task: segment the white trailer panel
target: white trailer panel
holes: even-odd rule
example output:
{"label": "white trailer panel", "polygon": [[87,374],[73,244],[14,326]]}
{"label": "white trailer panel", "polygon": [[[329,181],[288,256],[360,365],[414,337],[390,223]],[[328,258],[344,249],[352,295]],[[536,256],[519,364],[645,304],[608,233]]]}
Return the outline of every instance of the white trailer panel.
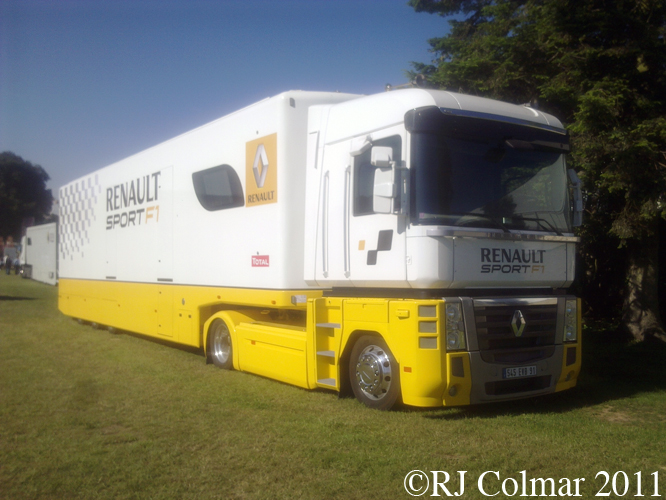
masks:
{"label": "white trailer panel", "polygon": [[[67,185],[61,191],[61,275],[65,278],[150,283],[162,282],[178,284],[273,289],[298,289],[306,287],[302,274],[304,240],[305,175],[308,109],[312,104],[341,102],[357,96],[347,94],[291,91],[260,102],[126,159]],[[230,176],[236,178],[244,195],[241,203],[224,210],[203,206],[200,197],[222,197],[230,186],[215,185],[229,181]],[[198,181],[201,193],[194,192]]]}
{"label": "white trailer panel", "polygon": [[31,279],[52,285],[56,285],[58,281],[57,239],[57,223],[51,223],[27,228],[26,233],[26,241],[23,253],[26,265],[31,267]]}

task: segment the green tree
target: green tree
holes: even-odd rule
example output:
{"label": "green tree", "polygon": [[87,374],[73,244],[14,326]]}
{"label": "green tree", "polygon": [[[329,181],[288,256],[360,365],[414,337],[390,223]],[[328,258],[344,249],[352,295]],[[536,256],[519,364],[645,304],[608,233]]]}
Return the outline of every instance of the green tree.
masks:
{"label": "green tree", "polygon": [[[409,0],[415,10],[453,17],[449,36],[428,40],[437,58],[433,64],[413,63],[415,73],[423,73],[432,86],[519,103],[529,103],[554,114],[568,124],[572,146],[569,162],[579,173],[585,186],[587,219],[581,233],[583,295],[598,308],[604,307],[600,297],[612,298],[617,287],[623,325],[637,339],[656,338],[666,341],[658,300],[659,229],[666,217],[666,5],[663,0]],[[613,309],[613,302],[606,300],[605,310]]]}
{"label": "green tree", "polygon": [[0,156],[0,237],[12,236],[16,241],[20,236],[23,219],[32,217],[37,222],[42,222],[50,213],[53,201],[51,190],[46,189],[46,183],[50,178],[41,166],[33,164],[10,152],[2,152]]}

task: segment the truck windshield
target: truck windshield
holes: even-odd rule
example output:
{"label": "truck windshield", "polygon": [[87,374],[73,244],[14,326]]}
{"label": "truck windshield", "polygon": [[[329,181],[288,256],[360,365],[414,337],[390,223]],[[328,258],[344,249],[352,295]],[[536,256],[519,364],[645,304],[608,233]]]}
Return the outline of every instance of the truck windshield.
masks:
{"label": "truck windshield", "polygon": [[437,110],[439,116],[430,116],[426,119],[412,121],[411,156],[411,223],[418,224],[494,228],[504,230],[524,230],[562,233],[571,231],[567,178],[563,151],[568,150],[568,139],[564,134],[519,124],[480,118],[447,116]]}

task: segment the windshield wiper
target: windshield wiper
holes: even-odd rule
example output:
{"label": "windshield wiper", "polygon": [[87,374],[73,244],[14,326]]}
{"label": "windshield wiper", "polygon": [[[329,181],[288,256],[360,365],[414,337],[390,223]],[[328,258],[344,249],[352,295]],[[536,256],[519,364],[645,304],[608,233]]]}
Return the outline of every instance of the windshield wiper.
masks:
{"label": "windshield wiper", "polygon": [[492,222],[497,228],[502,229],[506,233],[510,233],[509,228],[503,223],[501,221],[487,215],[473,212],[458,212],[452,213],[447,215],[462,216],[473,216]]}
{"label": "windshield wiper", "polygon": [[537,222],[543,228],[548,230],[549,229],[556,233],[559,236],[563,236],[563,234],[560,230],[547,220],[542,218],[536,217],[532,218],[528,217],[524,217],[521,215],[517,215],[514,217],[521,219],[521,220]]}

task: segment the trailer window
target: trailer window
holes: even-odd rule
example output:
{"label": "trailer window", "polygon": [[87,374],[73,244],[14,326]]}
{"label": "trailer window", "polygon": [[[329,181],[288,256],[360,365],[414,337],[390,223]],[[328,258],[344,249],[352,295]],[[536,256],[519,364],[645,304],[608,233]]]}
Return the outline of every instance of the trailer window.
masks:
{"label": "trailer window", "polygon": [[[356,157],[354,161],[354,197],[353,212],[354,216],[373,214],[373,196],[374,178],[376,167],[371,164],[371,151],[369,150],[364,153]],[[401,160],[401,145],[402,141],[400,136],[392,136],[387,138],[373,141],[372,146],[384,146],[393,148],[393,158],[396,162]]]}
{"label": "trailer window", "polygon": [[221,165],[212,168],[193,173],[192,177],[195,192],[199,201],[204,208],[209,211],[214,211],[243,206],[244,204],[244,197],[242,188],[239,177],[233,168],[228,165]]}

